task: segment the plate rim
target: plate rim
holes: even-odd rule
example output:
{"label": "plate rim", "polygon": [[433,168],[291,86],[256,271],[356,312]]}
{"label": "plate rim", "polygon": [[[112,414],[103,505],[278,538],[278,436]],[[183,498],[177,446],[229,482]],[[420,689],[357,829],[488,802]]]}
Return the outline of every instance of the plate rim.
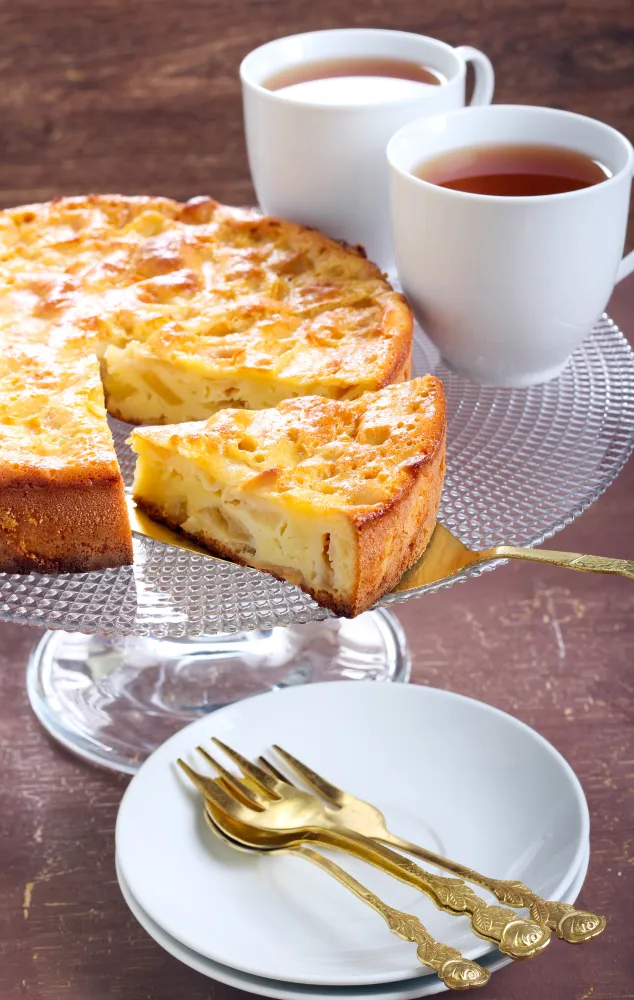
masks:
{"label": "plate rim", "polygon": [[[178,961],[213,980],[253,994],[272,997],[278,1000],[308,1000],[312,998],[323,1000],[396,1000],[408,1000],[445,991],[446,987],[439,980],[436,974],[422,975],[394,983],[376,984],[358,987],[310,987],[309,985],[257,977],[206,958],[190,949],[169,934],[149,916],[134,897],[121,872],[118,858],[115,854],[115,869],[120,890],[131,913],[155,943]],[[561,896],[563,902],[574,903],[580,893],[586,878],[590,857],[590,844],[588,840],[580,867]],[[496,949],[482,956],[482,962],[492,973],[510,964],[513,960]],[[164,944],[160,937],[167,940],[170,948]],[[300,992],[297,988],[303,985],[307,987]],[[213,969],[204,968],[208,963]],[[143,920],[139,919],[139,911],[143,916]],[[407,989],[407,983],[411,983],[411,988]],[[395,988],[402,984],[402,989]]]}

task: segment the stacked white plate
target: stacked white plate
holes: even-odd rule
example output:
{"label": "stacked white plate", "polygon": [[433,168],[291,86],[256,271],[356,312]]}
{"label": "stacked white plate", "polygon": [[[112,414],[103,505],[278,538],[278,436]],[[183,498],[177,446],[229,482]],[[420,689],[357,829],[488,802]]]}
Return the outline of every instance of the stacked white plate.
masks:
{"label": "stacked white plate", "polygon": [[[415,946],[394,937],[380,917],[330,877],[298,857],[246,855],[217,840],[204,821],[202,799],[175,764],[180,755],[201,771],[206,764],[194,749],[216,736],[252,759],[263,753],[280,765],[269,748],[277,742],[332,782],[382,808],[392,831],[490,876],[521,880],[544,898],[574,902],[584,881],[589,859],[589,821],[586,801],[577,777],[561,755],[531,728],[481,702],[431,688],[356,681],[309,685],[270,693],[227,707],[190,725],[166,742],[147,760],[129,786],[121,804],[116,831],[117,872],[123,895],[138,921],[167,952],[204,975],[252,993],[279,998],[410,998],[429,995],[446,989],[435,974],[417,962]],[[346,855],[329,855],[393,907],[418,915],[433,936],[494,971],[509,961],[489,943],[472,935],[468,917],[441,913],[427,897]],[[496,902],[485,890],[476,890],[490,902]],[[549,947],[569,947],[554,939]]]}

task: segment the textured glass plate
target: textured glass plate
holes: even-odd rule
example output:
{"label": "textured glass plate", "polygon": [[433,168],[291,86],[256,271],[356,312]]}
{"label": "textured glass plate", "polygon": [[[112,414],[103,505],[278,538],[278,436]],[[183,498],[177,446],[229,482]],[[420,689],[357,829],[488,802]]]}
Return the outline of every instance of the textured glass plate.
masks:
{"label": "textured glass plate", "polygon": [[[529,546],[543,541],[572,521],[604,491],[622,468],[634,445],[634,354],[616,325],[605,315],[557,380],[525,390],[484,388],[455,376],[439,360],[438,354],[423,334],[417,331],[414,352],[414,374],[434,373],[443,378],[448,400],[448,462],[440,519],[472,549],[502,542]],[[172,637],[206,635],[320,620],[331,616],[298,589],[257,571],[195,555],[141,538],[135,538],[135,566],[84,574],[28,575],[0,574],[0,619],[88,633]],[[112,424],[124,477],[129,485],[135,459],[125,443],[129,427],[113,419]],[[379,604],[391,605],[449,585],[445,582],[407,593],[387,595]],[[452,579],[451,583],[479,574],[479,568]]]}

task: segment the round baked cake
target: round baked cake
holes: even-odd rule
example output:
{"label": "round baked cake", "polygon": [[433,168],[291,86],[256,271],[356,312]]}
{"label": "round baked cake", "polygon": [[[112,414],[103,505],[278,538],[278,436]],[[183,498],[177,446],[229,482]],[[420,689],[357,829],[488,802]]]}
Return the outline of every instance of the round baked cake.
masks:
{"label": "round baked cake", "polygon": [[225,406],[259,409],[288,398],[314,394],[345,400],[410,377],[413,321],[409,306],[360,250],[342,245],[313,230],[251,211],[225,207],[208,198],[197,198],[184,205],[167,199],[88,196],[9,210],[0,215],[0,338],[34,339],[75,354],[95,354],[100,358],[108,411],[131,423],[166,423],[203,419]]}
{"label": "round baked cake", "polygon": [[16,208],[0,214],[0,571],[78,571],[131,562],[132,551],[121,480],[108,427],[99,377],[105,390],[105,406],[113,415],[137,425],[201,420],[226,407],[260,409],[290,398],[313,395],[344,401],[410,378],[413,323],[409,306],[360,250],[340,245],[315,231],[201,198],[182,204],[163,198],[87,196]]}

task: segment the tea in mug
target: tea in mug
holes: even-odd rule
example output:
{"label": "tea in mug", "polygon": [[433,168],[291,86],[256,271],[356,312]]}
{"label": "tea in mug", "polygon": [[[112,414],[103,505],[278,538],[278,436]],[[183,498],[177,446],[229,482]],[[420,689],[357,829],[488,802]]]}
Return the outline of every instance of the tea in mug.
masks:
{"label": "tea in mug", "polygon": [[602,182],[610,176],[609,171],[597,161],[577,151],[552,145],[507,143],[464,147],[447,151],[423,161],[413,172],[415,177],[448,189],[475,194],[514,197],[540,196],[577,191]]}
{"label": "tea in mug", "polygon": [[419,93],[424,87],[441,85],[445,80],[441,74],[431,67],[412,61],[374,56],[360,57],[345,57],[307,62],[286,68],[269,77],[262,86],[298,100],[325,102],[329,104],[360,103],[406,99]]}

